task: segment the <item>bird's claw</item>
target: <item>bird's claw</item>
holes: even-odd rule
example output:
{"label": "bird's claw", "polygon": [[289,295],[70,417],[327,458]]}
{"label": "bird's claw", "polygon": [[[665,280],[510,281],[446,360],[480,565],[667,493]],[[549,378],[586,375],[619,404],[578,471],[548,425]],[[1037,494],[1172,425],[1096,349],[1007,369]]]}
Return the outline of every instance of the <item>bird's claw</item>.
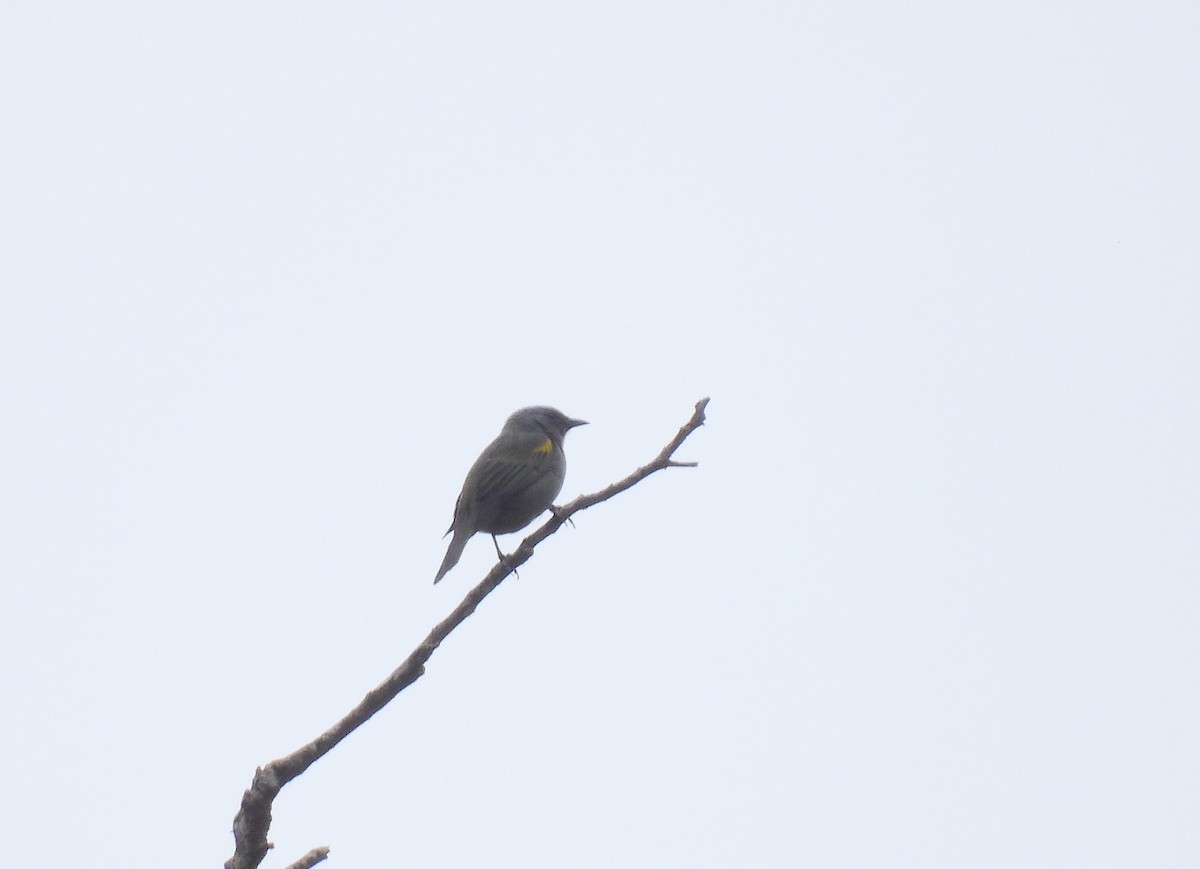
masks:
{"label": "bird's claw", "polygon": [[511,571],[512,575],[519,579],[519,574],[516,567],[512,563],[509,556],[503,553],[494,534],[492,536],[493,541],[499,561],[508,569]]}
{"label": "bird's claw", "polygon": [[564,522],[574,528],[574,522],[570,515],[567,514],[565,508],[551,504],[549,508],[548,508],[551,513],[562,522]]}

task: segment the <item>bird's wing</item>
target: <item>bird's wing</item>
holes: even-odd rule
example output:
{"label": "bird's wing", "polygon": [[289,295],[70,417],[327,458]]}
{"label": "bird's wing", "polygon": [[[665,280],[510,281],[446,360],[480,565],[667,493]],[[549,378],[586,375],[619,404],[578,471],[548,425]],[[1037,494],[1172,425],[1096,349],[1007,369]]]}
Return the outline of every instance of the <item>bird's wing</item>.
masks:
{"label": "bird's wing", "polygon": [[546,455],[532,453],[528,458],[517,460],[502,458],[489,458],[484,460],[480,467],[475,490],[476,502],[484,513],[488,506],[502,499],[507,499],[529,488],[551,471],[552,463]]}

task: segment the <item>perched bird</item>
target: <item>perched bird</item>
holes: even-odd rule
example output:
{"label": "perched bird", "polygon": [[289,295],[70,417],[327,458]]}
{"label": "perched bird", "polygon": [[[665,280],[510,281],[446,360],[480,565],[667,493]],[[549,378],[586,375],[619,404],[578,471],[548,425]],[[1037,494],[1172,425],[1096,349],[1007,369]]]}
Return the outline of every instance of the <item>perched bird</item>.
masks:
{"label": "perched bird", "polygon": [[534,406],[518,410],[509,417],[497,438],[486,447],[469,471],[455,506],[453,521],[447,534],[454,532],[449,547],[434,580],[438,582],[458,561],[469,538],[479,531],[491,534],[498,554],[503,558],[494,535],[519,531],[551,506],[563,486],[566,470],[563,442],[567,431],[587,422],[570,418],[552,407]]}

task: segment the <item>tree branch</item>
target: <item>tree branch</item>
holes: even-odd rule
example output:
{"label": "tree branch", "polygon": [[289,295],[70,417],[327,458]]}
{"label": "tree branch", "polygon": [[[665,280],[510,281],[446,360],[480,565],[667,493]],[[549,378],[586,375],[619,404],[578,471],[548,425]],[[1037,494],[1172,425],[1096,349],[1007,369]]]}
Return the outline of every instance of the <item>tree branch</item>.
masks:
{"label": "tree branch", "polygon": [[322,846],[311,850],[300,859],[287,867],[285,869],[309,869],[319,863],[327,859],[330,848]]}
{"label": "tree branch", "polygon": [[[236,852],[225,864],[225,869],[256,869],[272,846],[267,840],[273,800],[283,786],[298,776],[424,674],[426,662],[451,631],[464,621],[499,584],[532,556],[536,546],[556,531],[573,515],[621,493],[657,471],[672,467],[695,467],[695,462],[676,462],[671,457],[688,436],[704,423],[708,397],[696,403],[692,417],[653,460],[619,481],[593,494],[580,496],[563,507],[552,510],[550,518],[532,534],[525,538],[516,550],[494,566],[484,578],[382,683],[372,690],[344,717],[310,743],[257,769],[249,789],[245,791],[233,825]],[[317,848],[307,855],[295,866],[310,866],[324,859],[328,848]],[[303,862],[316,856],[312,863]]]}

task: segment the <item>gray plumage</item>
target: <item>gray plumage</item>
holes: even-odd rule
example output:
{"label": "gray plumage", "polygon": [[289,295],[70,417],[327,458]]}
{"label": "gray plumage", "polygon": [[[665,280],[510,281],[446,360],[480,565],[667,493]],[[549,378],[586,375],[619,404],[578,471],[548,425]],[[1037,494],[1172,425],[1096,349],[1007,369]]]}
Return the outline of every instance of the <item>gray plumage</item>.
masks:
{"label": "gray plumage", "polygon": [[453,520],[447,534],[453,533],[449,547],[435,578],[435,584],[457,563],[470,537],[481,530],[492,535],[515,532],[523,528],[551,506],[563,486],[566,470],[563,443],[567,430],[587,422],[570,418],[552,407],[537,406],[520,409],[508,418],[499,435],[482,453],[468,472],[456,504]]}

